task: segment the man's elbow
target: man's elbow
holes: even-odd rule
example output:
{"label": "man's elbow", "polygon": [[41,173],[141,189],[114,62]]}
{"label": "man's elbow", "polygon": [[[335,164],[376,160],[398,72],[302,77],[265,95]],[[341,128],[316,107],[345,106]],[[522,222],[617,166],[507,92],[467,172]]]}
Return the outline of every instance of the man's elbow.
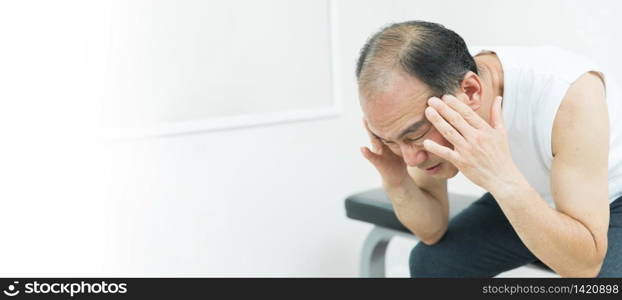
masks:
{"label": "man's elbow", "polygon": [[398,214],[398,218],[404,227],[405,227],[423,243],[429,246],[433,245],[439,242],[445,234],[448,227],[448,223],[446,219],[444,223],[440,224],[436,224],[436,226],[424,226],[416,227],[409,223],[402,220]]}
{"label": "man's elbow", "polygon": [[594,278],[598,276],[601,270],[603,263],[604,263],[605,253],[599,253],[597,256],[590,260],[590,262],[586,262],[582,267],[575,267],[574,269],[563,272],[559,272],[560,277],[581,278]]}
{"label": "man's elbow", "polygon": [[590,252],[584,252],[582,260],[578,261],[574,266],[570,266],[561,272],[556,272],[562,277],[589,278],[593,278],[599,275],[607,253],[608,243],[607,232],[604,231],[599,234],[594,234],[594,246],[589,248],[585,248],[582,250]]}
{"label": "man's elbow", "polygon": [[579,269],[578,269],[564,273],[560,273],[559,275],[564,278],[594,278],[598,276],[600,272],[601,266],[602,268],[602,263],[599,265],[587,268]]}
{"label": "man's elbow", "polygon": [[440,237],[438,238],[432,238],[420,239],[421,242],[428,246],[431,246],[436,244],[440,241]]}
{"label": "man's elbow", "polygon": [[429,246],[431,246],[438,243],[442,238],[444,235],[446,231],[446,228],[442,229],[444,230],[438,232],[434,234],[429,235],[424,237],[419,237],[419,240],[423,243]]}

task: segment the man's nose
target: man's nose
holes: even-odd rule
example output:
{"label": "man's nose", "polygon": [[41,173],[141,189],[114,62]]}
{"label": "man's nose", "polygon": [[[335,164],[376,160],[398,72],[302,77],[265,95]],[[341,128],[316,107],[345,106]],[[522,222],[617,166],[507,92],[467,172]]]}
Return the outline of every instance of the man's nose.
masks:
{"label": "man's nose", "polygon": [[402,155],[404,160],[407,165],[411,167],[415,167],[423,162],[427,159],[427,153],[422,146],[404,145],[401,150],[403,155]]}

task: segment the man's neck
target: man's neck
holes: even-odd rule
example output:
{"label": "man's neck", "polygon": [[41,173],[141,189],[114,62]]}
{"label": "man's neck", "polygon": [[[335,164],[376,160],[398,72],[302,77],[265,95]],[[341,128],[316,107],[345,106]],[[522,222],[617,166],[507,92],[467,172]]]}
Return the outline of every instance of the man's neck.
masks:
{"label": "man's neck", "polygon": [[496,55],[491,53],[492,54],[479,55],[475,57],[475,60],[480,74],[479,75],[483,82],[487,91],[488,91],[482,101],[482,109],[479,113],[480,115],[490,122],[490,111],[494,99],[498,96],[503,96],[504,86],[504,81],[502,65]]}
{"label": "man's neck", "polygon": [[493,93],[493,97],[490,97],[493,99],[497,96],[503,96],[503,90],[504,86],[503,77],[503,69],[501,64],[499,60],[495,54],[488,54],[486,55],[480,55],[475,57],[475,59],[478,69],[482,71],[480,76],[485,82]]}

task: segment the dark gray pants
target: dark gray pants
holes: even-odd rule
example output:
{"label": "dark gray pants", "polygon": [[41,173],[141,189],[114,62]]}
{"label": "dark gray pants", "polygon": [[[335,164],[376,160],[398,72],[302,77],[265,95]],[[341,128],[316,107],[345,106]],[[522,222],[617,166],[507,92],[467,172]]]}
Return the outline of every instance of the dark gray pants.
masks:
{"label": "dark gray pants", "polygon": [[[437,243],[431,246],[419,242],[411,252],[409,261],[411,277],[493,277],[501,273],[538,260],[522,242],[493,197],[490,193],[486,193],[479,199],[449,221],[448,229],[444,237]],[[611,213],[608,234],[608,250],[599,277],[622,277],[622,196],[610,204]]]}

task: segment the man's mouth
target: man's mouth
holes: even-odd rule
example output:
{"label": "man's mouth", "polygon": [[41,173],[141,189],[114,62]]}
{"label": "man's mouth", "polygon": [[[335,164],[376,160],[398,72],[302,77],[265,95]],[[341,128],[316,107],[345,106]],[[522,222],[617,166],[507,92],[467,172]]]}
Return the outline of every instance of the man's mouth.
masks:
{"label": "man's mouth", "polygon": [[441,163],[439,163],[431,167],[425,169],[425,172],[429,175],[434,175],[436,174],[440,171]]}
{"label": "man's mouth", "polygon": [[442,163],[439,163],[431,167],[424,169],[428,171],[432,170],[440,165]]}

